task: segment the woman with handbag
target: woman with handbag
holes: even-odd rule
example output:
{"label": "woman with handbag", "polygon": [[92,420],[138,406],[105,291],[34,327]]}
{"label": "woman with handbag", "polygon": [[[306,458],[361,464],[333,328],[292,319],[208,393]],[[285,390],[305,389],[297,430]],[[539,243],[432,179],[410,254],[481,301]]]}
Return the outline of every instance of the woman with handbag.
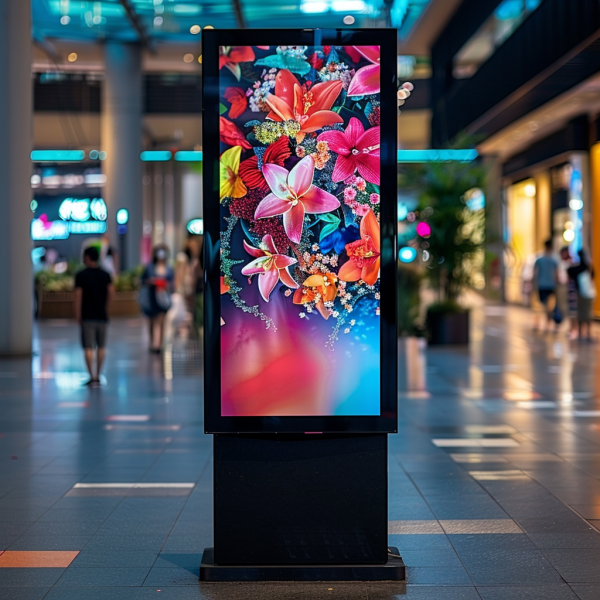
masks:
{"label": "woman with handbag", "polygon": [[174,276],[172,268],[168,264],[168,248],[164,245],[159,245],[153,248],[153,259],[151,264],[146,267],[141,279],[142,287],[140,291],[140,303],[143,313],[149,318],[150,352],[158,354],[162,351],[165,321],[165,316],[171,307],[171,296],[173,289],[173,282]]}
{"label": "woman with handbag", "polygon": [[577,292],[577,315],[579,339],[592,340],[591,331],[591,326],[594,300],[596,297],[596,290],[594,282],[594,272],[583,250],[579,250],[578,254],[580,262],[568,269],[569,278],[573,281]]}

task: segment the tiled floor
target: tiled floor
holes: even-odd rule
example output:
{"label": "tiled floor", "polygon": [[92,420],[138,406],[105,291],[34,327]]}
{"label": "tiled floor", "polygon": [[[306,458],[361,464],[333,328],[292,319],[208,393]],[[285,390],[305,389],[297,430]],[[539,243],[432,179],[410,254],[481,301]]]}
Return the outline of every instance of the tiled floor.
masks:
{"label": "tiled floor", "polygon": [[430,600],[600,600],[600,372],[597,368],[600,346],[568,341],[563,336],[532,334],[526,311],[493,307],[475,312],[471,348],[429,349],[427,356],[427,392],[400,392],[400,433],[390,438],[389,543],[399,548],[408,566],[407,584],[198,584],[197,573],[202,548],[212,544],[212,494],[211,437],[203,435],[199,354],[176,347],[166,368],[161,359],[147,354],[144,325],[137,319],[112,322],[105,387],[97,391],[80,387],[85,377],[75,326],[65,322],[49,322],[37,327],[34,360],[0,360],[0,600],[135,600],[153,598],[185,600],[298,599],[330,598],[376,600],[407,598]]}

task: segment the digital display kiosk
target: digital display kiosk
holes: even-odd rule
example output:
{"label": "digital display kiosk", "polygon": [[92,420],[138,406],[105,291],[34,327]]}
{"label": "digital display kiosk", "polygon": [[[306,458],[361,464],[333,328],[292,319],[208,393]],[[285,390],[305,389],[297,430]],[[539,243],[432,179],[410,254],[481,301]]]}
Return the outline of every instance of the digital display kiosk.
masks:
{"label": "digital display kiosk", "polygon": [[397,423],[396,238],[397,225],[396,160],[396,30],[203,30],[203,128],[205,263],[205,428],[208,433],[355,433],[396,432]]}

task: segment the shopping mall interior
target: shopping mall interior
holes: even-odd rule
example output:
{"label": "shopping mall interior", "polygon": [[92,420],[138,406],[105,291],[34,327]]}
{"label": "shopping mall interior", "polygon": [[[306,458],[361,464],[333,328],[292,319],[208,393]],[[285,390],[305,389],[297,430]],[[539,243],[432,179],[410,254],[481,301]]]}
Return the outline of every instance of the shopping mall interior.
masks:
{"label": "shopping mall interior", "polygon": [[[251,599],[600,600],[600,306],[593,270],[600,262],[600,4],[595,0],[288,0],[276,4],[246,0],[0,0],[0,240],[0,600]],[[313,471],[301,461],[318,455],[319,437],[348,444],[370,436],[385,439],[382,490],[357,481],[364,465],[357,451],[345,450],[340,489],[324,479],[317,494]],[[402,560],[402,576],[385,577],[374,560],[347,560],[346,577],[315,567],[311,547],[370,556],[370,509],[386,521],[385,560]],[[296,458],[261,457],[272,477],[248,469],[235,487],[224,447],[234,438],[247,444],[274,438],[302,449]],[[295,577],[277,561],[223,561],[225,541],[267,551],[274,528]],[[313,513],[353,515],[342,533],[315,517],[315,532],[306,532],[304,505],[318,497],[323,504]],[[257,46],[284,29],[339,43]],[[288,342],[287,354],[265,338],[274,331]],[[369,509],[343,512],[357,498]],[[275,475],[277,468],[298,474],[297,481]],[[347,487],[348,500],[325,509]],[[210,82],[219,78],[222,89],[214,98]],[[212,46],[213,40],[230,40],[238,46]],[[209,563],[205,549],[215,547],[214,563]],[[381,46],[343,40],[378,40]]]}

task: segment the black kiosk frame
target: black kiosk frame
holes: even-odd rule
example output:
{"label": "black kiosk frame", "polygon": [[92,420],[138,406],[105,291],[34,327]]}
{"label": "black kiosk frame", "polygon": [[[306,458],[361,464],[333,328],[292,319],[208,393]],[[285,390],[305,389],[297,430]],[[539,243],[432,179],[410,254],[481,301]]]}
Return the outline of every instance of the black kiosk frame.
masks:
{"label": "black kiosk frame", "polygon": [[[205,262],[204,365],[205,432],[214,434],[214,548],[205,549],[200,570],[201,581],[368,580],[405,580],[404,565],[396,550],[387,546],[387,434],[397,432],[397,282],[396,271],[397,239],[397,170],[396,29],[342,30],[314,30],[203,30],[203,70],[204,258]],[[220,48],[240,47],[306,46],[313,47],[380,46],[380,200],[379,213],[381,238],[380,253],[379,390],[380,406],[378,414],[315,416],[234,416],[222,414],[221,377],[221,233],[226,227],[220,212],[220,115],[222,111],[220,80]]]}

